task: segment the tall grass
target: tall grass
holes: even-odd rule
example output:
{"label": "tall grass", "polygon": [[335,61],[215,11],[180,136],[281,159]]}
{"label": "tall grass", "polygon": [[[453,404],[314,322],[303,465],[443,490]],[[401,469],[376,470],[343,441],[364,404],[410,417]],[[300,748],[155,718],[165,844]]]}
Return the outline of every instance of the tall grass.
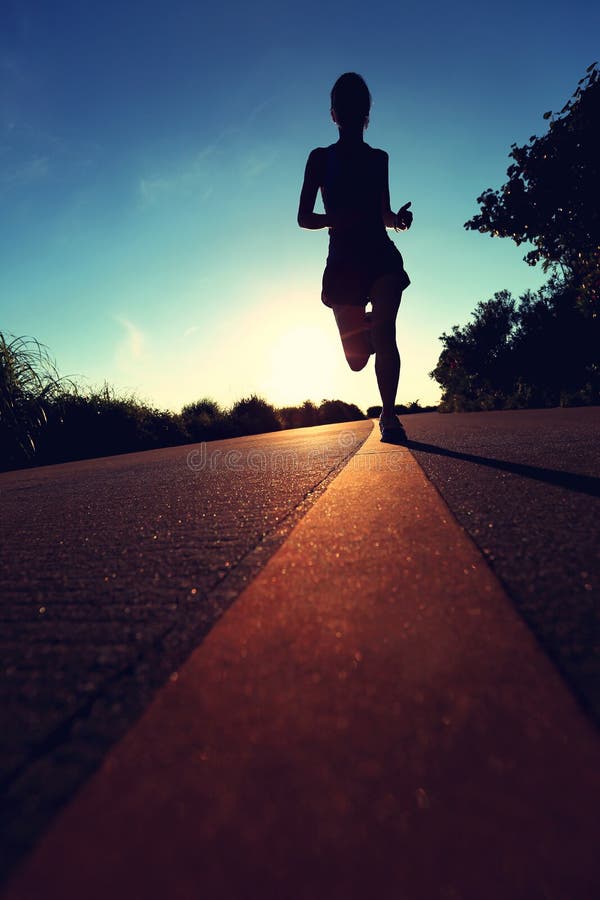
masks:
{"label": "tall grass", "polygon": [[10,465],[31,460],[36,454],[39,435],[48,423],[48,408],[61,394],[71,382],[60,376],[47,348],[33,337],[9,335],[0,331],[0,450],[2,463]]}

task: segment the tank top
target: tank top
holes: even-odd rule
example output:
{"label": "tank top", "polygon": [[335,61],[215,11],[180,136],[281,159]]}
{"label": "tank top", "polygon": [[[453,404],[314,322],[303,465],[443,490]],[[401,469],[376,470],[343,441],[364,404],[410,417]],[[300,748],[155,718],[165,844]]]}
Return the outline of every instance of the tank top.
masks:
{"label": "tank top", "polygon": [[383,244],[391,243],[382,219],[381,200],[384,183],[384,171],[381,154],[365,143],[353,149],[340,151],[338,143],[326,147],[326,163],[322,191],[323,202],[327,214],[334,214],[347,210],[358,213],[358,225],[342,230],[329,229],[330,250],[334,250],[336,256],[363,252]]}

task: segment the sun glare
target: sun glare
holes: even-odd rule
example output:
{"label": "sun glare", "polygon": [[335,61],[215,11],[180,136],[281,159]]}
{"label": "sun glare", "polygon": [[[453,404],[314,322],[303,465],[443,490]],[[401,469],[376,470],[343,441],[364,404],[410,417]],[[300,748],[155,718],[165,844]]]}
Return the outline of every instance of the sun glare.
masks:
{"label": "sun glare", "polygon": [[310,323],[305,325],[298,325],[274,334],[268,358],[267,383],[265,389],[269,396],[278,405],[297,405],[310,397],[318,401],[328,394],[335,374],[337,360],[335,356],[336,347],[332,330],[324,325]]}

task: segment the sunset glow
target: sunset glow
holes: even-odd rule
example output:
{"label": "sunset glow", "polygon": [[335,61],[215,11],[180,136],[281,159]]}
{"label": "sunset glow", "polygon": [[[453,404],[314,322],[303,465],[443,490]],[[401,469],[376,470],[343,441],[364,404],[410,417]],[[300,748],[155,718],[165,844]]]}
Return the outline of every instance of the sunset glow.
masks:
{"label": "sunset glow", "polygon": [[464,230],[463,224],[476,210],[476,197],[487,187],[503,183],[510,146],[544,130],[543,111],[560,108],[597,52],[600,11],[577,1],[568,8],[539,2],[518,7],[518,28],[509,3],[501,13],[467,0],[449,13],[446,3],[422,8],[308,3],[294,9],[267,2],[222,4],[210,12],[190,1],[119,4],[111,0],[91,14],[89,5],[58,2],[48,7],[8,0],[0,31],[0,202],[0,327],[9,333],[33,335],[49,347],[61,372],[89,384],[109,383],[171,410],[207,394],[225,406],[255,391],[277,405],[337,397],[365,408],[378,402],[372,360],[362,373],[349,372],[331,312],[320,303],[321,278],[327,252],[328,232],[300,230],[295,219],[307,152],[338,140],[329,112],[329,89],[342,71],[363,73],[374,99],[366,141],[389,152],[392,206],[412,201],[414,228],[393,236],[413,283],[404,295],[397,325],[402,366],[398,401],[436,402],[440,393],[428,374],[438,360],[440,334],[468,318],[476,303],[505,288],[519,294],[546,281],[545,274],[521,261],[527,249]]}

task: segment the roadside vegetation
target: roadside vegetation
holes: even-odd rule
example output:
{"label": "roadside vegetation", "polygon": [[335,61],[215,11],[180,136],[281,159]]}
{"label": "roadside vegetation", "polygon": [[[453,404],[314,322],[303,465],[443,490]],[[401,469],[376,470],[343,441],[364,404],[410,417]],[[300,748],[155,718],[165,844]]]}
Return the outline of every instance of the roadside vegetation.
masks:
{"label": "roadside vegetation", "polygon": [[[210,398],[204,398],[183,407],[180,413],[161,410],[142,401],[134,395],[120,395],[107,384],[99,389],[84,390],[72,380],[60,376],[45,346],[32,338],[10,336],[0,332],[0,470],[55,463],[286,429],[358,420],[379,415],[381,407],[369,407],[367,415],[355,405],[336,399],[325,399],[318,405],[308,400],[301,405],[277,408],[256,395],[241,399],[227,409]],[[408,406],[399,406],[397,411],[423,411],[416,401]]]}
{"label": "roadside vegetation", "polygon": [[465,224],[465,228],[498,237],[508,237],[518,245],[526,242],[531,248],[523,259],[530,265],[541,263],[543,271],[549,273],[549,282],[537,292],[527,292],[516,300],[505,290],[477,304],[469,323],[441,335],[443,348],[436,366],[430,374],[443,389],[440,412],[532,407],[600,404],[600,208],[597,201],[600,178],[600,157],[597,151],[597,124],[600,117],[600,82],[597,65],[593,62],[560,113],[545,112],[543,119],[550,120],[548,132],[541,137],[533,135],[525,146],[512,145],[506,183],[498,190],[487,189],[477,200],[481,211]]}

